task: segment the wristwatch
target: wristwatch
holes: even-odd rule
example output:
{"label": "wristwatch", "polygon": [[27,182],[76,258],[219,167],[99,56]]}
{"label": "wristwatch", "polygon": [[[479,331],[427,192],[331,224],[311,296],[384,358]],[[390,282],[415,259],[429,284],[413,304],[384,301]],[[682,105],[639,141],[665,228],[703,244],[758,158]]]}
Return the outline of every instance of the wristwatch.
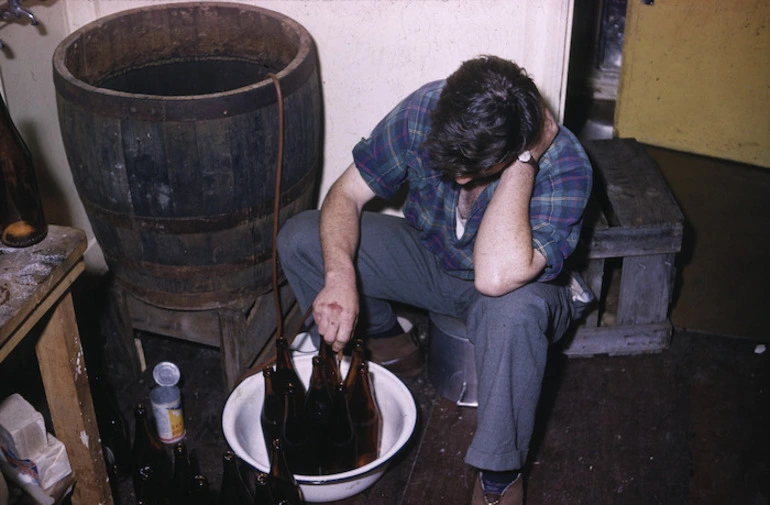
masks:
{"label": "wristwatch", "polygon": [[536,175],[539,170],[539,166],[537,160],[534,158],[529,150],[524,150],[518,157],[518,161],[531,165],[535,170]]}

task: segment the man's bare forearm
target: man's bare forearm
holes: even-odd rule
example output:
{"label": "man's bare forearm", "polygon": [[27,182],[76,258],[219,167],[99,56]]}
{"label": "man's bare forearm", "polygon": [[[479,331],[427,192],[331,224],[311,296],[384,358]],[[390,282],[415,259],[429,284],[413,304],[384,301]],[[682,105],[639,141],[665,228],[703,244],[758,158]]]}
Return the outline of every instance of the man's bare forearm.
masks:
{"label": "man's bare forearm", "polygon": [[354,260],[360,237],[360,224],[361,210],[365,202],[375,196],[352,164],[346,171],[333,185],[323,203],[320,215],[320,226],[321,244],[324,263],[325,284],[313,304],[313,314],[320,333],[335,351],[342,349],[352,335],[358,315],[359,307]]}
{"label": "man's bare forearm", "polygon": [[529,217],[529,206],[535,174],[534,167],[517,161],[506,169],[503,174],[482,220],[474,248],[474,261],[476,286],[479,291],[490,296],[500,296],[516,289],[531,281],[542,269],[545,264],[544,258],[533,250],[531,228]]}

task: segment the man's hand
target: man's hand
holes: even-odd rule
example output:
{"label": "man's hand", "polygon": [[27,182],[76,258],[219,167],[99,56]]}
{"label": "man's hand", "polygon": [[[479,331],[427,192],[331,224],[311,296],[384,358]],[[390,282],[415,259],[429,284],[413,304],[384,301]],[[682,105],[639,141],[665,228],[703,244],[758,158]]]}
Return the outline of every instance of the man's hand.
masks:
{"label": "man's hand", "polygon": [[331,345],[335,352],[343,349],[351,337],[356,324],[359,308],[359,302],[354,273],[351,280],[346,274],[335,279],[327,278],[324,288],[320,291],[313,304],[313,315],[320,334],[327,343]]}
{"label": "man's hand", "polygon": [[553,115],[549,109],[544,106],[544,118],[541,133],[536,144],[529,149],[532,155],[536,160],[540,159],[550,146],[557,135],[559,131],[559,127],[555,120]]}

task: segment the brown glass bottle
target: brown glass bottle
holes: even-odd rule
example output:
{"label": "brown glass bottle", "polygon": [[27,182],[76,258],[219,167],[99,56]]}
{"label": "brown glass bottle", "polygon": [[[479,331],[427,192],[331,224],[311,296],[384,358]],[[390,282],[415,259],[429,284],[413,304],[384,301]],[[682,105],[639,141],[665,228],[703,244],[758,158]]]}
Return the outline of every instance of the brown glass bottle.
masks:
{"label": "brown glass bottle", "polygon": [[357,378],[353,383],[352,389],[348,392],[350,414],[356,440],[356,466],[360,467],[376,459],[379,451],[382,417],[374,395],[369,373],[368,363],[364,361],[359,366],[357,370]]}
{"label": "brown glass bottle", "polygon": [[298,375],[294,366],[288,341],[285,337],[280,337],[276,339],[276,364],[273,382],[274,387],[281,395],[285,394],[287,385],[290,383],[294,384],[298,393],[298,398],[304,399],[306,391]]}
{"label": "brown glass bottle", "polygon": [[171,487],[170,501],[171,505],[185,505],[189,500],[189,495],[191,482],[190,463],[187,448],[185,442],[178,442],[174,447],[174,462],[173,477]]}
{"label": "brown glass bottle", "polygon": [[364,341],[361,339],[354,339],[351,354],[351,362],[345,380],[345,384],[349,393],[353,386],[353,384],[357,379],[357,370],[361,363],[365,362],[365,350]]}
{"label": "brown glass bottle", "polygon": [[348,403],[348,395],[346,385],[341,383],[337,385],[333,399],[333,410],[329,435],[329,441],[332,453],[332,462],[329,468],[329,473],[341,473],[355,468],[356,456],[355,436],[350,415]]}
{"label": "brown glass bottle", "polygon": [[190,496],[188,503],[191,505],[216,505],[212,497],[208,479],[205,475],[197,474],[193,476],[191,481]]}
{"label": "brown glass bottle", "polygon": [[301,492],[292,473],[289,468],[286,461],[281,440],[275,440],[273,443],[273,450],[269,478],[269,484],[270,494],[274,504],[291,505],[299,505],[304,503]]}
{"label": "brown glass bottle", "polygon": [[333,407],[332,398],[327,389],[324,374],[324,366],[321,355],[317,355],[312,358],[312,373],[304,405],[304,414],[314,455],[315,465],[311,470],[311,474],[322,474],[327,473],[331,460],[331,449],[329,445],[329,432]]}
{"label": "brown glass bottle", "polygon": [[139,481],[139,472],[142,468],[149,467],[151,471],[153,483],[163,495],[171,476],[171,464],[163,444],[159,440],[151,424],[145,407],[140,403],[135,409],[135,437],[132,452],[134,464],[134,483],[135,489]]}
{"label": "brown glass bottle", "polygon": [[253,505],[274,505],[270,494],[269,483],[270,478],[269,475],[263,472],[257,471],[255,474],[254,485],[255,483],[253,501]]}
{"label": "brown glass bottle", "polygon": [[12,247],[26,247],[41,241],[46,235],[48,230],[45,218],[31,155],[27,146],[14,124],[4,101],[0,98],[0,170],[4,181],[3,193],[0,202],[5,208],[0,211],[1,242]]}
{"label": "brown glass bottle", "polygon": [[238,467],[238,459],[232,451],[228,450],[223,453],[223,471],[221,483],[217,501],[218,505],[252,505],[253,500],[243,481],[242,476]]}
{"label": "brown glass bottle", "polygon": [[284,417],[284,401],[283,393],[279,393],[275,388],[274,379],[275,375],[272,367],[266,367],[263,371],[265,393],[260,418],[261,426],[267,449],[268,455],[272,453],[273,440],[280,438]]}
{"label": "brown glass bottle", "polygon": [[135,495],[137,505],[162,505],[162,501],[159,495],[158,487],[153,475],[152,467],[146,466],[139,469],[136,476]]}
{"label": "brown glass bottle", "polygon": [[311,439],[301,406],[304,402],[304,395],[298,403],[297,398],[300,394],[294,384],[290,382],[285,393],[285,415],[282,430],[282,439],[286,461],[292,473],[305,475],[312,474],[317,465]]}
{"label": "brown glass bottle", "polygon": [[329,344],[322,340],[321,341],[319,355],[322,361],[324,378],[329,395],[332,396],[337,384],[342,380],[339,368],[339,364],[337,361],[337,357],[332,348]]}

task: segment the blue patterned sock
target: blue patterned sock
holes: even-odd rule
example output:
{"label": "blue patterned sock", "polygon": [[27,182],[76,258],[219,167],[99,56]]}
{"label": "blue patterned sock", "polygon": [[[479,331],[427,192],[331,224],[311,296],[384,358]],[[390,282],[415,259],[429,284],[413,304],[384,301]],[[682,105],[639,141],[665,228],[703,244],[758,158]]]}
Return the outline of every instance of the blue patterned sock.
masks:
{"label": "blue patterned sock", "polygon": [[491,493],[500,494],[518,477],[520,472],[518,470],[506,471],[489,471],[485,470],[481,472],[481,478],[483,490],[486,493]]}

